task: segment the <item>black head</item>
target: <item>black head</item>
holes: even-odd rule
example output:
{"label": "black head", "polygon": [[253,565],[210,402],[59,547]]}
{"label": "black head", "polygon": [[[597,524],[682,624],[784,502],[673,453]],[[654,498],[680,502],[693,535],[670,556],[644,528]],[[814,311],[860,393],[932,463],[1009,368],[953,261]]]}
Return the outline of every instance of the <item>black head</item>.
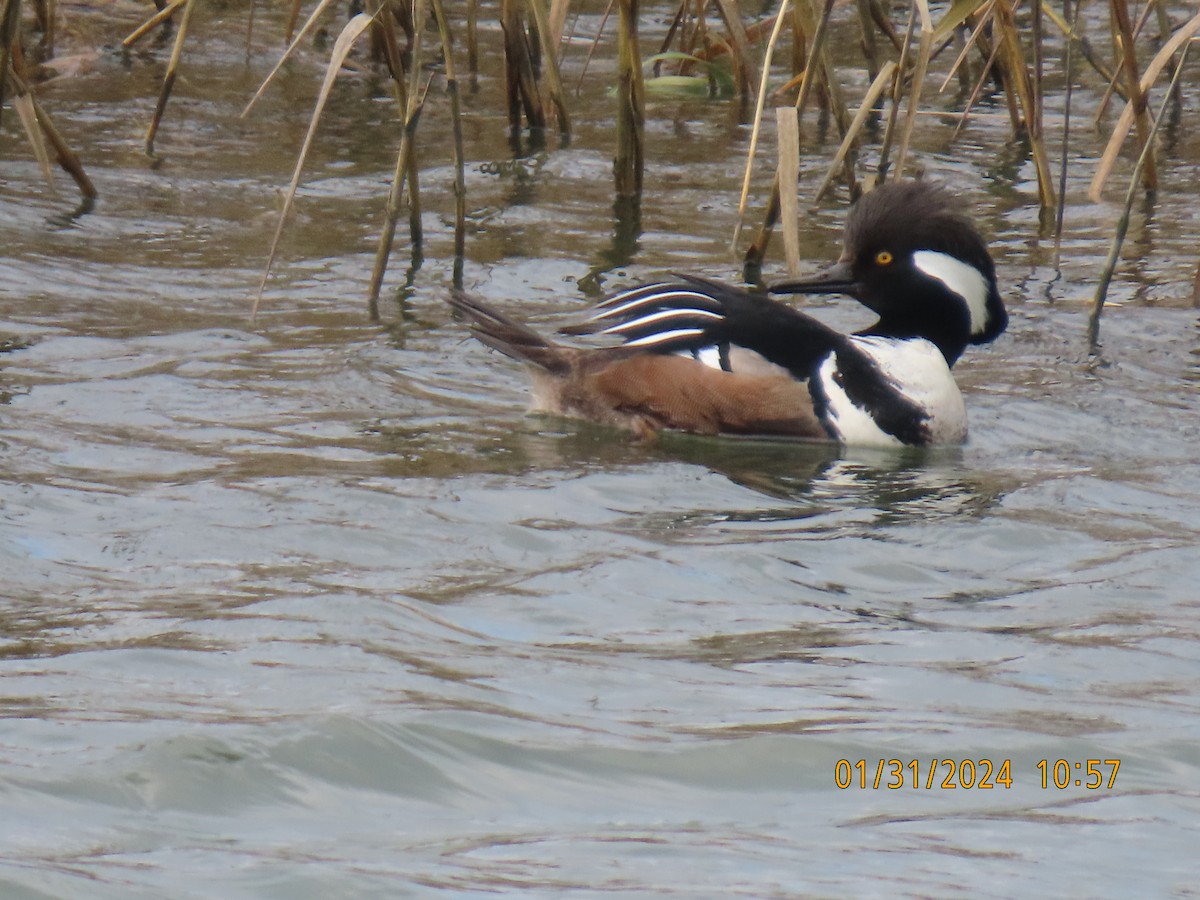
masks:
{"label": "black head", "polygon": [[1007,326],[1007,314],[996,287],[995,267],[984,241],[953,195],[938,185],[921,181],[887,182],[859,199],[850,210],[845,229],[844,251],[839,262],[815,278],[771,285],[772,293],[845,293],[855,298],[880,316],[879,321],[862,333],[894,337],[924,337],[939,346],[951,366],[968,344],[984,344],[997,338]]}

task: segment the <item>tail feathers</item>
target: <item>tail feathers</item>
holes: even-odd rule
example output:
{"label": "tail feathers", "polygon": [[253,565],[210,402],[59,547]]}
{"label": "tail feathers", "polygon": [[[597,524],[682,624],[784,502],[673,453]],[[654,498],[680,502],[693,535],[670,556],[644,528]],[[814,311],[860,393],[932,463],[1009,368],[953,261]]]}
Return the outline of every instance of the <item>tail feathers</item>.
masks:
{"label": "tail feathers", "polygon": [[486,305],[482,300],[456,288],[451,294],[448,301],[451,307],[468,319],[473,335],[484,344],[516,360],[536,366],[553,374],[566,374],[570,367],[570,361],[565,348],[548,341],[528,326],[513,320]]}

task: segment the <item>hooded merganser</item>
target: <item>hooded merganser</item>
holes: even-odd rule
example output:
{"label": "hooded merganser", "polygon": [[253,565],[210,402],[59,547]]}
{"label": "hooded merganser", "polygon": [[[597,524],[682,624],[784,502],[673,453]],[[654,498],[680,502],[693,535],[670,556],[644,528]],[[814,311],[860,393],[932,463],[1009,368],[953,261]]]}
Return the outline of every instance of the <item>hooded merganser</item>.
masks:
{"label": "hooded merganser", "polygon": [[780,436],[873,446],[960,444],[966,437],[966,409],[950,368],[969,344],[992,342],[1006,327],[1007,315],[996,288],[994,265],[982,238],[945,189],[923,181],[882,184],[852,206],[845,228],[845,249],[837,264],[815,278],[771,284],[771,293],[846,293],[879,315],[877,323],[849,336],[764,295],[687,274],[624,291],[600,303],[584,323],[562,329],[565,334],[605,334],[623,339],[617,346],[584,349],[551,342],[463,292],[454,292],[449,303],[471,321],[472,332],[485,344],[529,366],[533,380],[533,410],[616,425],[644,437],[664,428],[704,434]]}

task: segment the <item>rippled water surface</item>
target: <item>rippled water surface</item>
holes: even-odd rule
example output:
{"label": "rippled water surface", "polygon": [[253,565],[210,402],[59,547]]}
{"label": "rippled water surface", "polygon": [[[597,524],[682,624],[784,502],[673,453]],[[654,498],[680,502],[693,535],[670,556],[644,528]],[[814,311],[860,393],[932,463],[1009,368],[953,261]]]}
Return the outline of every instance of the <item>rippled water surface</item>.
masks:
{"label": "rippled water surface", "polygon": [[[1200,323],[1193,303],[1200,145],[1194,108],[1167,126],[1159,201],[1138,204],[1097,359],[1085,353],[1085,309],[1107,249],[1129,161],[1100,205],[1084,199],[1098,137],[1081,125],[1061,271],[1037,219],[1032,172],[994,103],[955,142],[932,116],[917,131],[919,165],[968,197],[993,244],[1013,319],[1008,335],[959,364],[973,435],[964,450],[911,455],[843,454],[828,448],[670,436],[646,445],[588,426],[526,417],[524,375],[470,340],[443,302],[451,276],[452,168],[431,149],[423,161],[425,260],[414,266],[402,234],[378,323],[367,317],[364,295],[398,132],[382,77],[366,68],[339,81],[257,322],[247,315],[323,62],[303,54],[249,120],[235,116],[278,52],[266,36],[246,61],[234,23],[204,12],[151,164],[140,147],[169,48],[91,54],[40,92],[87,163],[102,197],[93,212],[71,219],[70,189],[50,195],[6,108],[0,206],[0,893],[3,897],[803,896],[1196,896],[1200,834],[1200,466]],[[576,104],[574,141],[515,156],[503,133],[498,72],[488,69],[465,99],[470,230],[464,280],[488,299],[547,327],[611,289],[673,269],[737,280],[729,245],[748,134],[723,103],[654,101],[640,232],[613,220],[610,105],[601,64]],[[836,256],[844,195],[814,209],[804,239],[808,265]],[[815,188],[836,139],[813,128],[804,184]],[[848,329],[864,318],[842,300],[816,298],[814,313]],[[878,760],[900,760],[903,788],[873,787]],[[434,88],[422,128],[446,135],[445,103]],[[961,787],[1006,763],[1012,786]],[[1085,123],[1104,87],[1076,96]],[[1087,790],[1087,760],[1099,760],[1104,785]],[[973,761],[950,780],[934,760]]]}

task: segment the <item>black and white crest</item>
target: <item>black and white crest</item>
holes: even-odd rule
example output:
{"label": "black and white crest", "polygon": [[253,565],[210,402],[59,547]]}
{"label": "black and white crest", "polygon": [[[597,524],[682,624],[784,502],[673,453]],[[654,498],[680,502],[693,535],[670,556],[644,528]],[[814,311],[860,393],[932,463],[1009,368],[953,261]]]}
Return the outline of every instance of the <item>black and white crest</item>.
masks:
{"label": "black and white crest", "polygon": [[845,249],[839,262],[815,277],[773,284],[772,293],[845,293],[879,315],[879,321],[859,334],[903,338],[923,338],[935,343],[952,366],[968,345],[991,342],[1005,330],[1008,318],[996,286],[995,267],[983,238],[953,195],[934,183],[913,181],[885,183],[861,198],[850,210],[845,230]]}

